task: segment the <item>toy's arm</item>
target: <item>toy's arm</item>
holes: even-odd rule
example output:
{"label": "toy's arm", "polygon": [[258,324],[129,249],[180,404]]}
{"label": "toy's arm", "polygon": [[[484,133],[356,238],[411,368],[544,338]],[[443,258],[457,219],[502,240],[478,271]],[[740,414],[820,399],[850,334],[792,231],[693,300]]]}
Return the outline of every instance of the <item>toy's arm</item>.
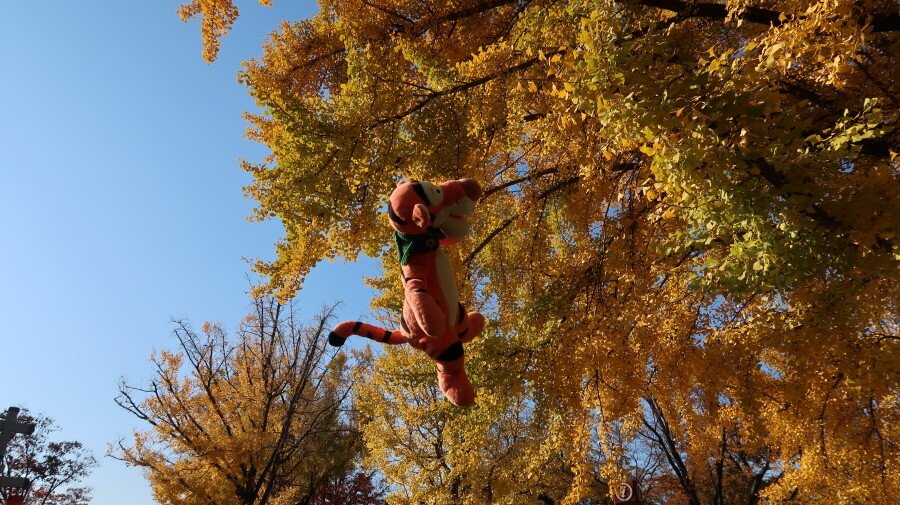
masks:
{"label": "toy's arm", "polygon": [[405,279],[405,297],[407,302],[412,310],[417,323],[426,334],[432,337],[439,337],[444,334],[446,327],[446,315],[432,296],[427,290],[428,286],[422,278],[416,274],[415,268],[409,268],[410,276]]}

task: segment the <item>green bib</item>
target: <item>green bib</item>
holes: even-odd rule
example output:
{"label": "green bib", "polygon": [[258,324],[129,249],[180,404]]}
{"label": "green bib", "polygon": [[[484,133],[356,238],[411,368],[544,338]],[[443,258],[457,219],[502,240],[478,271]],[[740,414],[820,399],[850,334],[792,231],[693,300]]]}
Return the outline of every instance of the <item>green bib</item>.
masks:
{"label": "green bib", "polygon": [[401,265],[407,265],[413,256],[437,250],[439,247],[439,241],[445,237],[445,234],[439,230],[434,229],[423,234],[415,235],[409,235],[394,231],[394,236],[398,251],[399,261]]}

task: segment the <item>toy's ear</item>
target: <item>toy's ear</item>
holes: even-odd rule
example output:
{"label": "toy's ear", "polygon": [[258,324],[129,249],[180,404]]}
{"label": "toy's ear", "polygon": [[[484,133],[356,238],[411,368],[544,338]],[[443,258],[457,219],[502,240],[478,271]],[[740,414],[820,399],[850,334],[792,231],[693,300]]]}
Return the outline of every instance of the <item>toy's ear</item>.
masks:
{"label": "toy's ear", "polygon": [[430,215],[428,209],[422,204],[416,204],[413,210],[412,215],[412,219],[415,224],[420,228],[425,229],[429,227],[431,223]]}

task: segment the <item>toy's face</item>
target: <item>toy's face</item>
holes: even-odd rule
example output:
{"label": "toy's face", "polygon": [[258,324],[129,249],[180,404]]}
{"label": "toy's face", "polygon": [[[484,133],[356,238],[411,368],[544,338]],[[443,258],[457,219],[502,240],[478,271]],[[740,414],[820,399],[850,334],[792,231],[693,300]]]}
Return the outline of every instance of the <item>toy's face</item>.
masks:
{"label": "toy's face", "polygon": [[481,187],[472,179],[461,179],[448,181],[438,185],[425,181],[410,181],[399,184],[391,195],[388,209],[392,226],[401,233],[420,234],[430,229],[439,229],[452,241],[460,240],[468,233],[470,226],[467,218],[474,210],[477,201],[482,195]]}

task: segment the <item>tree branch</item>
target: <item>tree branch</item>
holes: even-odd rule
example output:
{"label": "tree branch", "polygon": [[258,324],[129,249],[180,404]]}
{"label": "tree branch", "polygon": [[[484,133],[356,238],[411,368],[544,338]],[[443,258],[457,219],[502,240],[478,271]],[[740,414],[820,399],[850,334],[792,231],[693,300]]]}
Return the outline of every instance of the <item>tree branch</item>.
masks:
{"label": "tree branch", "polygon": [[[681,19],[685,19],[698,17],[714,19],[725,19],[728,15],[727,5],[723,3],[701,2],[690,2],[679,0],[635,0],[633,3],[650,7],[654,7],[679,13]],[[787,13],[765,8],[751,6],[743,10],[737,17],[747,22],[772,26],[780,26],[792,18]],[[891,32],[900,30],[900,13],[884,13],[873,16],[872,25],[873,32]]]}
{"label": "tree branch", "polygon": [[[466,265],[497,235],[506,228],[517,218],[522,214],[517,213],[508,218],[495,229],[463,260]],[[576,176],[571,178],[563,180],[540,193],[537,199],[542,200],[553,193],[580,180],[580,176]]]}
{"label": "tree branch", "polygon": [[545,170],[544,170],[515,179],[499,185],[488,188],[484,192],[481,199],[482,200],[491,194],[498,191],[522,182],[547,175],[557,173],[557,168],[550,168]]}
{"label": "tree branch", "polygon": [[386,123],[403,119],[423,108],[435,99],[479,86],[499,77],[519,71],[529,67],[538,61],[539,57],[534,57],[508,68],[487,75],[480,78],[451,87],[443,90],[428,94],[426,97],[404,111],[389,117],[379,119],[372,124],[372,127],[380,126]]}

